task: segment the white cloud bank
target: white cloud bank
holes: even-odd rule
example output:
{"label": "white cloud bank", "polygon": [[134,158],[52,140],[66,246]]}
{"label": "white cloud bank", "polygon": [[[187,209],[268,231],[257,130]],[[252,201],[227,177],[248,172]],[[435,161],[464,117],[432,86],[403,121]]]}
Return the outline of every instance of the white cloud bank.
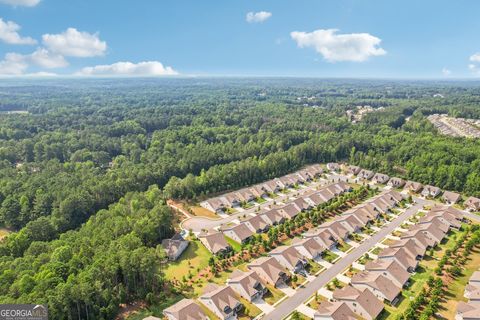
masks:
{"label": "white cloud bank", "polygon": [[30,54],[25,55],[16,53],[7,53],[2,61],[0,61],[0,75],[22,75],[27,70],[29,66],[35,66],[43,68],[50,69],[59,68],[68,66],[68,63],[63,56],[49,52],[49,51],[43,48],[38,48],[37,50]]}
{"label": "white cloud bank", "polygon": [[74,28],[69,28],[61,34],[45,34],[42,36],[43,44],[49,51],[65,56],[78,57],[91,57],[104,55],[107,48],[106,42],[99,39],[98,33],[92,34],[85,32],[81,32]]}
{"label": "white cloud bank", "polygon": [[337,34],[338,29],[321,29],[311,32],[301,32],[295,31],[290,34],[292,38],[300,48],[313,47],[319,53],[329,62],[347,61],[362,62],[373,56],[378,56],[385,55],[386,51],[380,47],[381,39],[366,33]]}
{"label": "white cloud bank", "polygon": [[448,76],[451,75],[451,70],[447,69],[449,68],[444,67],[443,69],[442,67],[442,73],[444,76]]}
{"label": "white cloud bank", "polygon": [[480,75],[480,52],[474,53],[476,54],[471,55],[469,59],[471,63],[468,66],[469,70],[475,75],[478,76]]}
{"label": "white cloud bank", "polygon": [[246,15],[246,21],[249,23],[260,23],[265,21],[269,19],[272,15],[272,13],[271,12],[261,11],[259,12],[248,12]]}
{"label": "white cloud bank", "polygon": [[118,62],[113,64],[107,65],[100,65],[92,67],[88,67],[84,68],[79,72],[75,75],[88,76],[159,76],[178,75],[178,72],[169,66],[165,66],[161,63],[157,61],[146,61],[137,63],[127,62]]}
{"label": "white cloud bank", "polygon": [[41,0],[0,0],[0,4],[1,3],[13,6],[20,6],[33,7],[39,4]]}
{"label": "white cloud bank", "polygon": [[8,44],[25,45],[31,45],[36,44],[36,40],[30,37],[21,37],[18,32],[21,28],[19,25],[12,21],[5,21],[0,17],[0,40]]}

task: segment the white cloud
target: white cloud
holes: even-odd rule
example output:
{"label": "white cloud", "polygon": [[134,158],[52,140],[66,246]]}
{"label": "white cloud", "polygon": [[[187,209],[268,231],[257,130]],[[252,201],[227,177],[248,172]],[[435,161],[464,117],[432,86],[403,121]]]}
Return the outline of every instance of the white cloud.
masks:
{"label": "white cloud", "polygon": [[98,33],[92,34],[85,32],[81,32],[74,28],[69,28],[61,34],[44,34],[42,37],[44,46],[49,49],[49,51],[65,56],[80,57],[91,57],[104,55],[107,48],[106,42],[99,39]]}
{"label": "white cloud", "polygon": [[249,23],[260,23],[265,21],[271,17],[272,15],[272,13],[271,12],[261,11],[259,12],[248,12],[246,16],[246,21]]}
{"label": "white cloud", "polygon": [[49,52],[46,48],[39,48],[31,54],[26,56],[26,59],[33,64],[37,66],[50,69],[55,68],[59,68],[68,66],[68,63],[63,56],[58,54]]}
{"label": "white cloud", "polygon": [[20,6],[33,7],[40,3],[41,0],[0,0],[0,4],[1,3],[14,6]]}
{"label": "white cloud", "polygon": [[470,57],[470,61],[475,62],[480,62],[480,52],[478,53],[476,53],[471,56]]}
{"label": "white cloud", "polygon": [[442,74],[445,76],[449,76],[451,74],[451,70],[447,69],[449,68],[444,67],[443,69],[442,67]]}
{"label": "white cloud", "polygon": [[28,64],[25,60],[23,55],[15,53],[7,53],[4,58],[5,59],[0,61],[0,75],[21,75],[28,68]]}
{"label": "white cloud", "polygon": [[292,38],[300,48],[309,47],[313,47],[319,53],[329,62],[348,61],[360,62],[365,61],[372,56],[378,56],[385,55],[386,51],[380,47],[381,39],[366,33],[337,34],[338,29],[321,29],[311,32],[301,32],[295,31],[290,34]]}
{"label": "white cloud", "polygon": [[0,17],[0,39],[6,43],[11,44],[22,44],[31,45],[36,43],[35,39],[28,37],[21,37],[18,32],[21,27],[13,21],[5,21]]}
{"label": "white cloud", "polygon": [[87,67],[82,69],[77,75],[90,76],[155,76],[176,75],[179,73],[168,66],[163,66],[163,64],[157,61],[146,61],[144,62],[135,63],[129,62],[118,62],[113,64],[107,65],[100,65],[92,67]]}

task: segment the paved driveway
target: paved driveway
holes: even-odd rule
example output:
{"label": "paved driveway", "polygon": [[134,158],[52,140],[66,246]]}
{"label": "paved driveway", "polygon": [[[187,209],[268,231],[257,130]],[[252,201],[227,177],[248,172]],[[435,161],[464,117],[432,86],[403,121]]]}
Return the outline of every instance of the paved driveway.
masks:
{"label": "paved driveway", "polygon": [[271,312],[267,314],[264,318],[274,320],[282,319],[288,315],[305,301],[318,290],[324,286],[355,261],[359,258],[387,235],[422,208],[427,202],[422,199],[416,199],[417,203],[408,209],[389,224],[382,227],[379,232],[375,234],[349,253],[335,264],[321,274],[314,280],[298,290],[294,295],[288,298],[279,305]]}

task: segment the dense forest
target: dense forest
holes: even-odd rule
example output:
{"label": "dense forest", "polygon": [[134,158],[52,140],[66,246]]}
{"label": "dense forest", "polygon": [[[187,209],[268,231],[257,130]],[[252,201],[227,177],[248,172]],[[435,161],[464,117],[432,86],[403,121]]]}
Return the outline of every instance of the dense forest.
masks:
{"label": "dense forest", "polygon": [[[347,161],[368,168],[480,197],[480,141],[439,135],[426,118],[431,113],[447,113],[453,116],[480,118],[480,82],[430,82],[288,79],[201,79],[57,80],[38,82],[5,80],[0,83],[0,225],[14,231],[0,243],[0,302],[29,302],[48,303],[53,319],[112,318],[121,303],[159,295],[164,284],[159,261],[164,258],[159,242],[173,233],[173,218],[164,201],[169,198],[187,198],[195,201],[209,194],[241,187],[290,172],[310,163],[333,161]],[[350,123],[345,112],[366,104],[377,110],[369,113],[357,124]]]}

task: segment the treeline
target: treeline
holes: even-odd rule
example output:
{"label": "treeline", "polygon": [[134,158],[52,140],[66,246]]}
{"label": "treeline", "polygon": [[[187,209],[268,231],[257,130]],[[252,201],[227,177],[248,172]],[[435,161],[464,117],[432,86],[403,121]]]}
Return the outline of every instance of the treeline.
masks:
{"label": "treeline", "polygon": [[23,257],[15,258],[4,256],[0,257],[0,303],[39,303],[48,305],[50,319],[111,319],[115,317],[120,304],[139,299],[158,299],[164,290],[164,280],[160,264],[165,258],[164,249],[159,245],[161,240],[171,236],[173,231],[171,210],[166,205],[161,191],[155,186],[143,193],[129,193],[117,203],[113,205],[107,210],[102,210],[92,217],[77,231],[66,232],[57,240],[49,242],[33,242]]}

